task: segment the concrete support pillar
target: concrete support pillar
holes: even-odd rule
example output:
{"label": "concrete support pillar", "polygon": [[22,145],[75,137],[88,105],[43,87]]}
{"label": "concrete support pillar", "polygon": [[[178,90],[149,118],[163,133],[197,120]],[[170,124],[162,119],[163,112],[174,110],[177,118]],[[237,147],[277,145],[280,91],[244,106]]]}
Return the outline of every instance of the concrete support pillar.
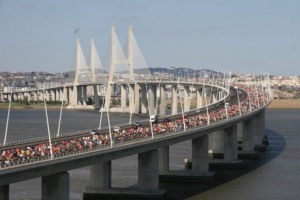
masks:
{"label": "concrete support pillar", "polygon": [[13,93],[13,100],[19,100],[18,97],[18,93]]}
{"label": "concrete support pillar", "polygon": [[9,200],[9,185],[1,185],[0,188],[0,199],[3,200]]}
{"label": "concrete support pillar", "polygon": [[50,99],[50,100],[55,101],[56,97],[55,94],[55,90],[49,90],[50,97],[49,95]]}
{"label": "concrete support pillar", "polygon": [[254,134],[254,144],[257,145],[261,145],[265,136],[264,130],[265,128],[265,110],[263,110],[257,114],[254,118],[256,130],[253,134]]}
{"label": "concrete support pillar", "polygon": [[159,166],[158,151],[156,150],[152,150],[154,151],[150,151],[138,154],[138,189],[139,189],[146,192],[155,192],[159,191]]}
{"label": "concrete support pillar", "polygon": [[7,99],[8,101],[13,100],[13,95],[9,94],[7,94]]}
{"label": "concrete support pillar", "polygon": [[56,101],[62,101],[63,95],[63,93],[62,88],[60,88],[56,90],[56,99],[57,97]]}
{"label": "concrete support pillar", "polygon": [[147,113],[148,108],[147,110],[148,104],[147,99],[148,93],[147,95],[147,90],[146,86],[142,86],[141,91],[141,97],[142,95],[141,100],[142,100],[141,104],[142,108],[141,106],[141,112],[143,113]]}
{"label": "concrete support pillar", "polygon": [[53,101],[57,101],[58,97],[58,94],[56,89],[51,90],[52,92],[52,99]]}
{"label": "concrete support pillar", "polygon": [[93,85],[92,87],[93,87],[94,102],[94,105],[95,109],[100,109],[100,105],[98,93],[97,85]]}
{"label": "concrete support pillar", "polygon": [[[38,99],[39,101],[43,101],[44,97],[44,93],[42,91],[38,91]],[[23,99],[23,95],[21,95],[21,99]]]}
{"label": "concrete support pillar", "polygon": [[88,99],[87,94],[87,86],[82,86],[82,103],[85,107],[87,104],[87,97]]}
{"label": "concrete support pillar", "polygon": [[53,89],[54,97],[54,101],[59,101],[60,99],[60,94],[59,90],[61,89],[55,89],[54,91]]}
{"label": "concrete support pillar", "polygon": [[166,87],[165,85],[161,85],[160,88],[160,115],[165,115],[166,113]]}
{"label": "concrete support pillar", "polygon": [[37,101],[37,92],[34,92],[32,93],[33,97],[33,101]]}
{"label": "concrete support pillar", "polygon": [[31,101],[32,97],[31,99],[31,93],[29,92],[26,93],[27,99],[29,101]]}
{"label": "concrete support pillar", "polygon": [[78,99],[77,86],[72,86],[74,87],[69,87],[70,104],[72,106],[77,106],[78,104]]}
{"label": "concrete support pillar", "polygon": [[3,102],[5,98],[5,95],[2,93],[0,93],[0,101]]}
{"label": "concrete support pillar", "polygon": [[67,172],[62,172],[64,173],[60,173],[52,175],[42,177],[42,200],[68,200],[69,198],[69,173]]}
{"label": "concrete support pillar", "polygon": [[54,89],[49,91],[51,92],[51,99],[52,101],[56,101],[57,97],[56,94],[56,90]]}
{"label": "concrete support pillar", "polygon": [[90,187],[93,189],[100,189],[111,188],[111,161],[106,161],[108,162],[105,162],[91,166],[90,181]]}
{"label": "concrete support pillar", "polygon": [[237,138],[237,126],[235,125],[230,127],[229,127],[224,130],[224,159],[227,160],[237,160],[238,158],[238,154],[237,143],[238,145]]}
{"label": "concrete support pillar", "polygon": [[243,129],[243,123],[241,122],[237,124],[237,130],[238,140],[241,141],[242,141]]}
{"label": "concrete support pillar", "polygon": [[49,90],[44,90],[45,94],[44,92],[44,97],[47,102],[48,100],[49,102],[50,98]]}
{"label": "concrete support pillar", "polygon": [[67,87],[65,88],[66,92],[66,96],[65,96],[67,104],[70,105],[71,105],[72,99],[72,88],[71,87]]}
{"label": "concrete support pillar", "polygon": [[213,93],[212,96],[212,103],[216,103],[218,99],[217,94],[218,93]]}
{"label": "concrete support pillar", "polygon": [[13,95],[13,98],[14,102],[15,100],[19,100],[18,97],[18,93],[13,93],[12,97]]}
{"label": "concrete support pillar", "polygon": [[218,93],[218,99],[219,101],[222,97],[222,91],[219,90]]}
{"label": "concrete support pillar", "polygon": [[82,91],[83,87],[81,86],[77,86],[77,96],[78,94],[77,99],[77,105],[83,105],[83,101],[81,100],[83,100],[82,95],[83,94]]}
{"label": "concrete support pillar", "polygon": [[127,97],[126,93],[126,89],[127,85],[123,84],[120,85],[121,93],[121,112],[125,112],[126,106],[126,95]]}
{"label": "concrete support pillar", "polygon": [[105,86],[106,85],[100,85],[99,91],[100,95],[104,96],[106,92],[105,89],[106,91]]}
{"label": "concrete support pillar", "polygon": [[178,109],[177,106],[178,106],[177,103],[177,85],[172,85],[172,114],[176,114]]}
{"label": "concrete support pillar", "polygon": [[192,140],[192,171],[200,174],[204,174],[208,172],[209,168],[208,159],[208,136],[206,135],[201,137],[193,139]]}
{"label": "concrete support pillar", "polygon": [[159,170],[160,172],[164,172],[169,171],[169,146],[164,146],[166,147],[163,147],[159,149],[158,148],[159,154]]}
{"label": "concrete support pillar", "polygon": [[184,100],[183,105],[184,103],[183,107],[185,112],[190,110],[190,102],[191,98],[190,100],[189,86],[185,86],[183,87],[184,89]]}
{"label": "concrete support pillar", "polygon": [[266,135],[265,132],[265,109],[263,109],[260,113],[260,121],[261,125],[260,126],[260,133],[262,140],[264,139]]}
{"label": "concrete support pillar", "polygon": [[104,109],[106,110],[110,108],[111,96],[113,88],[113,85],[112,84],[108,84],[107,89],[104,95],[105,95],[105,104]]}
{"label": "concrete support pillar", "polygon": [[197,108],[199,108],[203,107],[203,100],[202,93],[202,89],[197,89],[196,92],[196,96]]}
{"label": "concrete support pillar", "polygon": [[60,89],[56,89],[53,91],[55,95],[54,96],[55,100],[54,98],[54,101],[59,101],[60,99],[60,91],[59,93]]}
{"label": "concrete support pillar", "polygon": [[212,149],[214,154],[223,153],[224,151],[224,130],[222,129],[220,130],[218,130],[212,133]]}
{"label": "concrete support pillar", "polygon": [[51,90],[47,90],[46,95],[47,93],[47,101],[53,100],[52,99],[52,94],[51,96],[52,91]]}
{"label": "concrete support pillar", "polygon": [[132,113],[136,110],[134,110],[135,97],[134,86],[133,84],[129,84],[128,88],[129,92],[128,91],[129,95],[128,97],[129,103],[129,112]]}
{"label": "concrete support pillar", "polygon": [[242,150],[245,151],[253,151],[254,149],[254,136],[253,134],[255,130],[255,124],[253,119],[250,119],[243,122],[243,128],[242,143]]}
{"label": "concrete support pillar", "polygon": [[62,88],[60,88],[56,90],[56,101],[62,101],[62,97],[63,93],[62,92]]}
{"label": "concrete support pillar", "polygon": [[64,101],[64,88],[60,88],[59,91],[59,101]]}
{"label": "concrete support pillar", "polygon": [[136,84],[134,86],[134,112],[135,114],[139,114],[140,110],[140,85]]}
{"label": "concrete support pillar", "polygon": [[14,101],[14,95],[12,94],[13,95],[9,94],[7,96],[7,100],[9,101],[11,101],[9,100]]}
{"label": "concrete support pillar", "polygon": [[149,88],[149,96],[148,94],[149,102],[149,112],[151,115],[155,114],[156,100],[156,86],[152,85],[150,85]]}

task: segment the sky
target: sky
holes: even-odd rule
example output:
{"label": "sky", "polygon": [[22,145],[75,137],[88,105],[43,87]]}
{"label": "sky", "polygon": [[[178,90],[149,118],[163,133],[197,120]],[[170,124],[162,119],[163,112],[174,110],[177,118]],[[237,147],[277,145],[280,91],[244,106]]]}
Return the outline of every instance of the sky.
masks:
{"label": "sky", "polygon": [[79,38],[84,54],[88,57],[90,40],[94,38],[96,47],[101,59],[107,50],[110,38],[111,26],[115,26],[120,43],[126,45],[128,27],[132,25],[134,34],[144,57],[149,67],[186,67],[196,69],[204,69],[223,70],[243,73],[247,72],[289,76],[300,75],[300,0],[253,0],[249,1],[233,0],[214,0],[210,1],[194,0],[130,0],[63,0],[21,0],[17,1],[5,0],[0,0],[0,71],[20,71],[24,72],[37,71],[46,71],[52,73],[66,72],[75,69],[74,62],[75,56],[76,38]]}

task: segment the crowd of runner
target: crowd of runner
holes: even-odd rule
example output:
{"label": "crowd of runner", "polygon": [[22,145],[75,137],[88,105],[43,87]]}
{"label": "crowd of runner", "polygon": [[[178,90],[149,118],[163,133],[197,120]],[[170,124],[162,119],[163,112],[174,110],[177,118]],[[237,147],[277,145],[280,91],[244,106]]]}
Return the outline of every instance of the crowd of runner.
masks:
{"label": "crowd of runner", "polygon": [[[167,119],[161,122],[156,123],[152,123],[152,130],[149,124],[145,125],[135,125],[129,128],[111,131],[113,145],[142,138],[151,137],[153,135],[172,133],[193,127],[199,127],[235,116],[240,115],[240,113],[245,113],[255,109],[265,104],[267,96],[265,93],[256,91],[256,90],[242,86],[238,86],[247,92],[249,96],[239,103],[227,106],[215,111],[194,114],[189,116],[185,115],[175,120],[171,120]],[[104,134],[90,134],[86,136],[52,143],[52,152],[54,157],[60,156],[72,153],[82,152],[86,150],[92,150],[96,148],[101,148],[110,147],[111,143],[110,135],[108,132]],[[0,155],[0,167],[20,164],[25,162],[34,161],[51,157],[51,149],[48,142],[32,146],[9,149],[2,151]],[[233,95],[239,94],[238,92]]]}

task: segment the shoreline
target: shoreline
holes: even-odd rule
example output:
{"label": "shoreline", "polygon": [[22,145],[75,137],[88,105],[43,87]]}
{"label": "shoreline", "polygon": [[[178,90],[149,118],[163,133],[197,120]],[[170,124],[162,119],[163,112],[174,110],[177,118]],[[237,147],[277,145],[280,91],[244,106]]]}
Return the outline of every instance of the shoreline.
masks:
{"label": "shoreline", "polygon": [[[11,106],[11,109],[25,109],[23,110],[28,109],[43,109],[46,107],[42,106],[21,106],[17,105],[19,106]],[[60,106],[51,106],[47,105],[47,109],[59,109],[62,107]],[[8,106],[0,106],[0,109],[8,109]],[[66,106],[63,106],[63,109],[66,109]]]}
{"label": "shoreline", "polygon": [[267,108],[270,109],[300,109],[300,99],[273,99],[272,101]]}
{"label": "shoreline", "polygon": [[[269,104],[267,108],[270,109],[300,109],[300,99],[273,99],[271,103]],[[16,109],[44,109],[44,105],[31,105],[27,106],[17,105],[11,105],[11,108]],[[61,107],[61,105],[47,105],[47,109],[60,109]],[[2,105],[4,104],[0,105],[0,109],[8,109],[8,105]],[[63,106],[63,109],[66,109],[67,106]]]}

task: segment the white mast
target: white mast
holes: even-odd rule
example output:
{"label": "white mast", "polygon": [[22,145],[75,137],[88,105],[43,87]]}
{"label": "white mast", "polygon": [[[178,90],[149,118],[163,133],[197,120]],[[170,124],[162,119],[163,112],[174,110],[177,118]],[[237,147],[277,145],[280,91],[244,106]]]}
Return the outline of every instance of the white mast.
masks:
{"label": "white mast", "polygon": [[184,112],[183,108],[182,101],[180,93],[179,84],[179,77],[178,75],[177,89],[177,95],[179,90],[179,96],[181,107],[182,119],[183,121],[184,131],[186,131],[186,127],[185,122]]}
{"label": "white mast", "polygon": [[2,144],[6,145],[7,136],[8,128],[9,121],[10,115],[10,111],[11,107],[12,97],[13,84],[12,82],[12,86],[10,96],[9,108],[8,109],[7,119],[5,132],[4,143]]}
{"label": "white mast", "polygon": [[48,136],[48,137],[50,149],[50,150],[51,159],[55,158],[53,156],[53,151],[52,147],[51,136],[50,132],[49,123],[47,109],[45,97],[45,91],[43,86],[43,95],[45,110],[47,124]]}
{"label": "white mast", "polygon": [[129,72],[131,79],[134,79],[133,61],[133,37],[132,26],[129,26],[128,33],[128,56],[127,61],[128,59]]}
{"label": "white mast", "polygon": [[206,107],[207,120],[207,124],[210,125],[210,117],[208,109],[207,98],[206,90],[204,86],[205,78],[206,71],[203,77],[202,90],[202,92],[203,94],[205,98],[204,97],[205,101]]}
{"label": "white mast", "polygon": [[62,117],[62,110],[64,101],[65,97],[64,99],[65,89],[65,82],[64,84],[63,91],[63,95],[60,111],[60,113],[58,126],[57,135],[55,136],[59,136],[60,134],[61,119]]}

